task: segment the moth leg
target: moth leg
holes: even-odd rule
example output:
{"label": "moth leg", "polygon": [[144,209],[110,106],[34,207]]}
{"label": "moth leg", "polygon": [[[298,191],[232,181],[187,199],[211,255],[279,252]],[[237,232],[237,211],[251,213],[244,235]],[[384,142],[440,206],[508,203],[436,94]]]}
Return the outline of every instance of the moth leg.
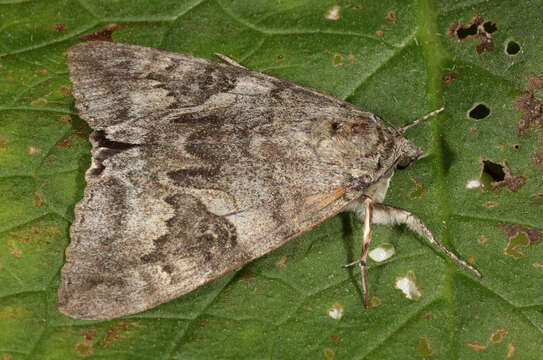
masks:
{"label": "moth leg", "polygon": [[[363,215],[364,219],[363,228],[363,243],[362,248],[361,255],[359,259],[351,263],[344,265],[344,267],[349,267],[358,264],[360,269],[361,275],[362,288],[364,296],[364,304],[366,308],[369,308],[369,297],[367,284],[366,271],[366,262],[370,243],[371,239],[373,220],[373,203],[371,198],[367,197],[361,204],[363,207],[364,212]],[[363,210],[359,208],[358,210]]]}
{"label": "moth leg", "polygon": [[214,55],[218,57],[227,63],[231,65],[245,69],[247,68],[243,66],[238,63],[232,59],[224,55],[219,53],[215,53]]}
{"label": "moth leg", "polygon": [[371,199],[365,202],[365,213],[363,231],[363,243],[361,255],[360,259],[358,262],[360,268],[361,274],[362,286],[364,297],[364,302],[365,308],[369,308],[369,298],[367,285],[366,270],[366,263],[368,252],[369,247],[371,239],[373,220],[373,212]]}
{"label": "moth leg", "polygon": [[383,204],[373,204],[373,222],[376,224],[390,225],[405,224],[412,230],[421,236],[425,238],[431,243],[437,246],[450,258],[457,262],[457,263],[470,270],[481,279],[483,275],[477,270],[449,250],[437,240],[436,240],[431,232],[420,219],[408,211],[403,209]]}

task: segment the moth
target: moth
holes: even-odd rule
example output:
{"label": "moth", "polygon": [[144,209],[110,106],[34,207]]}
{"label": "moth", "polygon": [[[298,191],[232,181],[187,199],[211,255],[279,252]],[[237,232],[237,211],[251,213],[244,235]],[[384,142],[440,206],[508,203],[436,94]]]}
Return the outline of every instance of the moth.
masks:
{"label": "moth", "polygon": [[67,61],[78,113],[94,130],[90,136],[92,163],[86,174],[87,185],[82,200],[75,206],[75,219],[70,230],[71,242],[66,251],[66,264],[62,267],[59,294],[59,310],[70,317],[82,319],[109,319],[140,312],[176,298],[267,253],[342,211],[354,211],[364,222],[362,256],[355,262],[361,269],[365,306],[369,305],[365,265],[373,224],[404,224],[437,246],[458,263],[480,276],[479,272],[441,245],[423,223],[408,211],[382,203],[395,169],[406,167],[417,159],[424,151],[402,136],[407,127],[397,128],[370,112],[326,94],[247,69],[229,59],[223,64],[184,54],[113,42],[87,42],[69,48]]}

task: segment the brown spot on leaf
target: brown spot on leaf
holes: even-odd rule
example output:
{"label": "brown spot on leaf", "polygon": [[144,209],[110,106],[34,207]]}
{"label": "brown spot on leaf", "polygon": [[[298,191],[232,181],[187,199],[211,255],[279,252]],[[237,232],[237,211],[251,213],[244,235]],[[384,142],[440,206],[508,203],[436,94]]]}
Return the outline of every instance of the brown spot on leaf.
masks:
{"label": "brown spot on leaf", "polygon": [[339,340],[339,335],[337,334],[332,334],[330,337],[332,340],[337,341]]}
{"label": "brown spot on leaf", "polygon": [[353,10],[358,11],[360,11],[362,9],[362,5],[357,5],[353,7]]}
{"label": "brown spot on leaf", "polygon": [[543,167],[543,148],[540,148],[538,149],[532,153],[532,161],[535,166],[541,168],[539,167]]}
{"label": "brown spot on leaf", "polygon": [[351,54],[349,55],[348,56],[349,61],[354,62],[356,60],[354,55]]}
{"label": "brown spot on leaf", "polygon": [[57,238],[60,237],[60,233],[56,227],[44,225],[40,222],[37,222],[30,225],[26,225],[16,232],[9,234],[12,236],[19,242],[23,243],[32,244],[40,243],[48,245],[52,243],[57,243]]}
{"label": "brown spot on leaf", "polygon": [[5,136],[0,136],[0,150],[7,150],[8,148],[8,138]]}
{"label": "brown spot on leaf", "polygon": [[468,257],[468,261],[470,264],[474,264],[476,262],[476,258],[472,255],[469,255]]}
{"label": "brown spot on leaf", "polygon": [[537,230],[526,226],[505,224],[500,224],[500,228],[505,232],[508,237],[506,248],[504,250],[504,255],[512,257],[516,260],[525,257],[525,254],[518,249],[522,248],[526,248],[538,242],[541,238],[543,234]]}
{"label": "brown spot on leaf", "polygon": [[278,267],[285,267],[287,262],[288,258],[287,256],[282,256],[279,260],[275,262],[275,266]]}
{"label": "brown spot on leaf", "polygon": [[254,278],[255,276],[253,274],[249,273],[245,273],[242,275],[243,279],[239,281],[241,282],[245,282],[250,280]]}
{"label": "brown spot on leaf", "polygon": [[46,69],[41,69],[40,72],[41,74],[48,75],[48,70]]}
{"label": "brown spot on leaf", "polygon": [[504,339],[507,334],[507,330],[505,329],[497,329],[490,337],[490,342],[492,342],[494,344],[502,343]]}
{"label": "brown spot on leaf", "polygon": [[423,317],[428,320],[432,319],[432,317],[431,313],[430,313],[426,311],[423,312]]}
{"label": "brown spot on leaf", "polygon": [[7,307],[2,309],[2,311],[0,311],[0,320],[8,320],[15,319],[17,315],[16,314],[17,310],[10,306]]}
{"label": "brown spot on leaf", "polygon": [[518,225],[504,224],[499,224],[500,228],[504,231],[507,236],[510,237],[517,236],[520,231],[526,233],[530,242],[530,245],[536,244],[543,237],[543,233],[535,229],[531,228],[527,226]]}
{"label": "brown spot on leaf", "polygon": [[516,350],[516,348],[513,342],[509,342],[511,343],[508,343],[507,350],[506,358],[508,359],[512,358]]}
{"label": "brown spot on leaf", "polygon": [[19,249],[16,245],[14,241],[9,241],[8,243],[8,247],[11,254],[16,258],[20,258],[22,255],[22,250]]}
{"label": "brown spot on leaf", "polygon": [[93,343],[93,342],[89,340],[85,340],[85,341],[77,343],[74,346],[74,351],[76,355],[83,358],[91,356],[94,354]]}
{"label": "brown spot on leaf", "polygon": [[63,84],[60,88],[60,93],[65,97],[70,97],[71,95],[71,91],[69,87],[64,85]]}
{"label": "brown spot on leaf", "polygon": [[375,308],[380,306],[382,304],[382,300],[378,297],[376,296],[372,296],[371,303],[371,307]]}
{"label": "brown spot on leaf", "polygon": [[416,180],[416,178],[412,177],[411,178],[415,185],[415,188],[409,191],[408,198],[411,200],[417,199],[421,199],[423,198],[425,194],[424,185]]}
{"label": "brown spot on leaf", "polygon": [[113,32],[119,28],[119,25],[115,24],[110,24],[104,29],[100,31],[95,32],[79,37],[79,40],[84,41],[108,41],[112,42],[113,41],[112,36]]}
{"label": "brown spot on leaf", "polygon": [[335,356],[335,352],[332,349],[328,348],[323,349],[324,357],[327,360],[334,360]]}
{"label": "brown spot on leaf", "polygon": [[443,76],[442,81],[443,85],[447,86],[451,84],[454,80],[456,80],[458,74],[455,72],[449,72]]}
{"label": "brown spot on leaf", "polygon": [[61,115],[60,118],[61,121],[66,124],[71,124],[72,120],[71,116],[69,115]]}
{"label": "brown spot on leaf", "polygon": [[390,23],[395,23],[397,19],[395,10],[390,10],[387,14],[385,18],[386,21]]}
{"label": "brown spot on leaf", "polygon": [[73,136],[71,135],[62,140],[56,147],[60,149],[61,148],[67,148],[72,146]]}
{"label": "brown spot on leaf", "polygon": [[485,236],[486,235],[479,235],[477,238],[477,243],[482,246],[486,244],[488,240]]}
{"label": "brown spot on leaf", "polygon": [[47,105],[48,103],[47,99],[43,98],[40,98],[36,99],[31,102],[31,106],[34,106],[39,107]]}
{"label": "brown spot on leaf", "polygon": [[[535,96],[534,91],[543,88],[543,72],[542,74],[530,76],[527,80],[527,90],[522,96],[515,99],[514,104],[516,109],[522,112],[521,118],[518,121],[516,130],[517,136],[521,137],[526,136],[526,131],[533,126],[537,130],[543,129],[543,104]],[[543,133],[538,130],[538,146],[534,151],[531,156],[533,164],[537,167],[543,167]]]}
{"label": "brown spot on leaf", "polygon": [[0,356],[0,360],[12,360],[12,359],[11,355],[7,354],[3,354]]}
{"label": "brown spot on leaf", "polygon": [[483,204],[483,206],[486,208],[494,208],[498,206],[499,204],[496,202],[492,201],[488,201]]}
{"label": "brown spot on leaf", "polygon": [[56,25],[55,23],[55,31],[59,33],[63,33],[66,29],[66,28],[65,24],[61,23],[57,23]]}
{"label": "brown spot on leaf", "polygon": [[478,343],[470,342],[466,342],[466,345],[472,349],[478,352],[482,351],[487,349],[487,345],[483,345]]}
{"label": "brown spot on leaf", "polygon": [[40,208],[43,206],[44,202],[44,197],[43,193],[37,190],[33,192],[34,205],[38,208]]}
{"label": "brown spot on leaf", "polygon": [[332,61],[332,65],[337,68],[341,67],[343,64],[343,57],[339,54],[335,54],[333,57]]}
{"label": "brown spot on leaf", "polygon": [[523,113],[520,119],[517,124],[517,136],[525,136],[527,129],[534,125],[539,128],[543,127],[543,106],[541,102],[537,99],[532,91],[528,91],[523,94],[523,96],[515,99],[514,105],[516,109],[522,111]]}
{"label": "brown spot on leaf", "polygon": [[484,191],[493,191],[501,187],[506,186],[511,192],[517,192],[526,182],[525,176],[519,175],[513,176],[508,165],[505,161],[501,161],[497,162],[491,159],[481,159],[481,166],[480,181],[482,185],[481,188]]}
{"label": "brown spot on leaf", "polygon": [[107,348],[109,347],[114,343],[119,341],[128,339],[127,334],[130,328],[142,326],[136,321],[123,320],[113,324],[106,332],[106,334],[102,342],[102,347]]}
{"label": "brown spot on leaf", "polygon": [[384,33],[383,32],[382,30],[377,30],[376,32],[376,36],[381,37],[382,37]]}
{"label": "brown spot on leaf", "polygon": [[451,23],[447,31],[447,36],[451,38],[455,37],[458,41],[462,41],[467,38],[472,39],[479,39],[480,41],[476,48],[477,53],[481,54],[486,51],[492,51],[494,47],[492,36],[493,33],[497,31],[497,24],[491,21],[485,21],[483,15],[478,14],[473,17],[471,22],[465,25],[457,22]]}
{"label": "brown spot on leaf", "polygon": [[509,237],[506,247],[504,250],[504,254],[512,257],[516,260],[525,257],[525,254],[518,249],[522,248],[526,248],[531,245],[530,240],[527,233],[520,231],[514,236]]}
{"label": "brown spot on leaf", "polygon": [[84,337],[87,340],[92,340],[97,334],[97,330],[93,329],[88,329],[79,333],[79,335]]}
{"label": "brown spot on leaf", "polygon": [[434,353],[433,349],[431,349],[429,341],[427,337],[425,336],[420,336],[419,339],[418,345],[416,348],[417,353],[423,358],[427,358],[431,357]]}
{"label": "brown spot on leaf", "polygon": [[527,83],[528,87],[528,91],[532,91],[543,88],[543,73],[541,74],[532,76],[528,78]]}

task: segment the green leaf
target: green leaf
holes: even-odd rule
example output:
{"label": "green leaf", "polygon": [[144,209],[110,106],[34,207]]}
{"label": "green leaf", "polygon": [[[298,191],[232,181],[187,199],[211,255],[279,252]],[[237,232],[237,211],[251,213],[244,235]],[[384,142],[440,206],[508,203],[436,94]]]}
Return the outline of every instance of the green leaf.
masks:
{"label": "green leaf", "polygon": [[[541,242],[543,203],[543,129],[534,121],[522,137],[516,133],[523,112],[514,107],[516,99],[529,94],[528,77],[543,73],[542,1],[437,1],[221,0],[159,0],[155,1],[101,0],[0,0],[0,335],[0,359],[66,359],[92,357],[123,359],[169,358],[174,359],[242,358],[313,359],[453,359],[538,358],[543,351],[543,248]],[[75,203],[81,199],[85,185],[84,174],[90,163],[89,127],[76,115],[64,53],[79,37],[109,27],[113,40],[190,53],[215,60],[214,53],[223,53],[249,68],[330,93],[376,113],[399,126],[446,104],[446,111],[408,131],[407,136],[427,150],[423,159],[395,175],[385,202],[410,210],[425,222],[438,239],[485,274],[480,281],[403,227],[375,228],[371,248],[387,242],[395,247],[395,255],[381,264],[369,260],[369,289],[373,307],[364,309],[357,270],[341,266],[356,260],[361,248],[361,227],[358,219],[342,213],[264,257],[193,292],[147,312],[107,322],[72,320],[57,311],[57,291]],[[481,27],[490,33],[493,47],[491,51],[477,52],[481,37],[458,40],[452,30],[459,29],[461,37],[473,31],[469,24],[477,13],[482,15]],[[412,281],[413,301],[396,288],[399,280]],[[470,118],[470,111],[482,103],[490,115]],[[543,93],[536,88],[533,101],[543,101]],[[485,160],[494,171],[483,171]]]}

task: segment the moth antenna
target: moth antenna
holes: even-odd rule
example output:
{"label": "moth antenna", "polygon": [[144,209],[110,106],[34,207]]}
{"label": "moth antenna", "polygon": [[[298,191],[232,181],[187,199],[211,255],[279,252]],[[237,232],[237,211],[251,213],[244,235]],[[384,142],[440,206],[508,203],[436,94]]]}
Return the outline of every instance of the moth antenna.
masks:
{"label": "moth antenna", "polygon": [[216,56],[227,63],[231,65],[245,69],[247,68],[243,66],[234,60],[222,54],[218,53],[214,53],[215,57]]}
{"label": "moth antenna", "polygon": [[426,115],[418,119],[417,119],[410,123],[400,128],[399,127],[399,132],[402,134],[408,129],[429,118],[441,112],[445,109],[445,106],[442,106],[441,108],[429,113]]}

